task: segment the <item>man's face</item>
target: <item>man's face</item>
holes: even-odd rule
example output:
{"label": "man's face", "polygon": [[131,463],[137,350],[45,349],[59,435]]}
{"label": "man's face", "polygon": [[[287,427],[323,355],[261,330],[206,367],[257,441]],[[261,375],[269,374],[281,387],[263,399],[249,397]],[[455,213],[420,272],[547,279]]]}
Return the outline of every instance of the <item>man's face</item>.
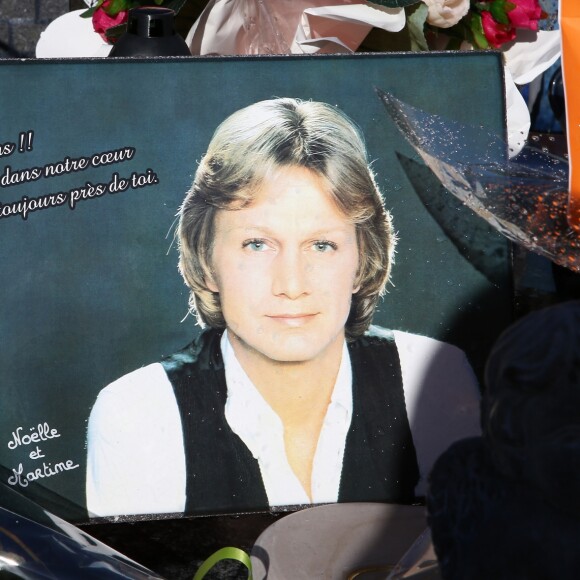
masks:
{"label": "man's face", "polygon": [[219,293],[228,332],[233,333],[247,353],[279,362],[298,362],[315,360],[329,348],[341,344],[344,339],[344,327],[349,313],[358,265],[358,253],[355,228],[333,203],[323,179],[308,169],[298,167],[278,168],[264,180],[250,206],[240,210],[219,210],[216,216],[215,237],[212,258],[212,271],[207,280],[209,290]]}

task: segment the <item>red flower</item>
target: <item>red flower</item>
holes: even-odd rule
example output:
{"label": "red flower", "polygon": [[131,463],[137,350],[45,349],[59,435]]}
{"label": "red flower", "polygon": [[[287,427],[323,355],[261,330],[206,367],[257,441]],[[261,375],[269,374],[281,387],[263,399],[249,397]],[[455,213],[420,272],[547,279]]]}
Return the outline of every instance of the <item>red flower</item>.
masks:
{"label": "red flower", "polygon": [[481,16],[484,34],[489,44],[495,48],[499,48],[503,44],[512,40],[515,39],[516,33],[515,28],[510,25],[503,25],[495,20],[489,11],[482,11]]}
{"label": "red flower", "polygon": [[527,28],[535,31],[538,30],[538,22],[542,17],[542,9],[539,4],[539,0],[508,0],[516,6],[512,9],[507,11],[507,15],[512,25],[517,28]]}
{"label": "red flower", "polygon": [[128,18],[128,10],[123,10],[112,16],[106,12],[106,8],[108,7],[112,0],[105,0],[94,13],[92,17],[93,27],[95,31],[102,37],[105,42],[109,42],[109,39],[107,38],[105,33],[107,29],[125,23]]}

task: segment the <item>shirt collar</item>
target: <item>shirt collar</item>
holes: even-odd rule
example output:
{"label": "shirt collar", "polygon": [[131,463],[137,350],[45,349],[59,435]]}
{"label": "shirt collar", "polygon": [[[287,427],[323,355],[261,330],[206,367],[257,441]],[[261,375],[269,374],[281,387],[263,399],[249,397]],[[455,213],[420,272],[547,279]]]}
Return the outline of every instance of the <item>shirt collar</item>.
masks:
{"label": "shirt collar", "polygon": [[[227,389],[227,399],[225,407],[226,420],[232,429],[246,444],[256,459],[264,453],[273,433],[283,436],[283,426],[279,417],[268,404],[251,381],[239,362],[225,330],[220,343],[225,369]],[[349,424],[352,413],[352,373],[350,357],[345,341],[340,365],[325,421],[332,421],[334,417]]]}

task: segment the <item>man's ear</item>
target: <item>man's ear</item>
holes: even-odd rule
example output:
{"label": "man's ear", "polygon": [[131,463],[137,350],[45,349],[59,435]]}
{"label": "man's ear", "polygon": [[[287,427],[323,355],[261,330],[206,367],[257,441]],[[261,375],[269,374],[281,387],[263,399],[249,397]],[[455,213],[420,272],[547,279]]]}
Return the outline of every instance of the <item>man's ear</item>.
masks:
{"label": "man's ear", "polygon": [[353,295],[357,293],[360,290],[361,286],[362,277],[358,271],[353,281],[353,288],[352,293]]}

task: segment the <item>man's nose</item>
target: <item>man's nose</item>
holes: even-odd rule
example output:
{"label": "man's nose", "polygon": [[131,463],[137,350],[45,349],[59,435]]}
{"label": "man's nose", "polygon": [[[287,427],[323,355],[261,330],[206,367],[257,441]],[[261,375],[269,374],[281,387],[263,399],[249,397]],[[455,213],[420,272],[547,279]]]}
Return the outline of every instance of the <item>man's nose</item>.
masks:
{"label": "man's nose", "polygon": [[293,300],[305,294],[310,293],[310,273],[312,266],[309,264],[306,256],[298,250],[283,250],[274,260],[272,276],[272,291],[274,295],[278,296],[282,295]]}

